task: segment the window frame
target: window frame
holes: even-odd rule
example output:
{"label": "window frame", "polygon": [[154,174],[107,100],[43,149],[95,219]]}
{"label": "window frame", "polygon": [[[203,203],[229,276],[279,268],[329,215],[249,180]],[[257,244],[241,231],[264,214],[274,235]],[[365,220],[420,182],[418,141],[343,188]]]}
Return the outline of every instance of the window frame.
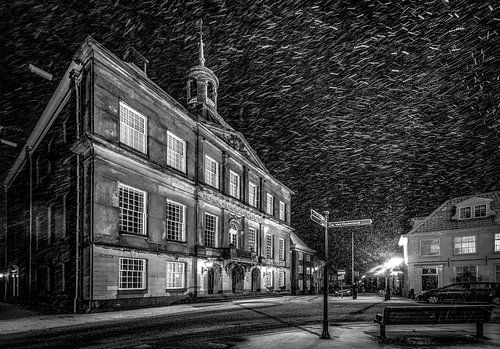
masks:
{"label": "window frame", "polygon": [[118,182],[118,190],[119,202],[120,200],[120,187],[126,188],[130,190],[139,192],[143,194],[143,200],[142,223],[142,232],[136,233],[138,232],[127,231],[122,229],[123,226],[122,221],[122,208],[119,203],[119,231],[120,233],[137,235],[142,236],[147,236],[147,192],[143,190],[130,186],[120,182]]}
{"label": "window frame", "polygon": [[[266,253],[265,258],[268,259],[273,259],[274,257],[274,236],[271,234],[266,234]],[[270,241],[270,245],[269,246],[268,241]]]}
{"label": "window frame", "polygon": [[[477,236],[475,235],[461,235],[459,236],[454,236],[453,239],[453,255],[467,255],[476,254],[477,252]],[[457,252],[457,246],[456,248],[457,243],[456,239],[461,239],[460,244],[460,250],[464,249],[463,244],[466,243],[470,243],[469,241],[465,242],[461,241],[465,238],[473,238],[474,247],[474,251],[472,252]]]}
{"label": "window frame", "polygon": [[[249,190],[248,201],[249,205],[253,207],[257,207],[258,205],[258,186],[252,182],[249,182]],[[253,197],[253,200],[250,199]],[[252,192],[252,188],[254,189]]]}
{"label": "window frame", "polygon": [[[165,265],[166,270],[165,285],[165,289],[168,290],[175,290],[186,289],[186,268],[186,263],[184,262],[172,261],[167,261]],[[169,286],[169,264],[172,265],[182,266],[182,271],[178,272],[179,271],[172,271],[172,284],[174,284]],[[175,286],[175,281],[176,281],[175,275],[178,275],[176,274],[181,275],[181,285],[179,286]]]}
{"label": "window frame", "polygon": [[[170,131],[167,131],[167,166],[177,170],[183,173],[186,173],[187,152],[187,142]],[[169,146],[170,144],[169,138],[179,141],[182,145],[182,155],[181,168],[176,167],[175,157],[178,153],[174,149]]]}
{"label": "window frame", "polygon": [[[218,162],[209,156],[205,154],[205,163],[204,180],[205,184],[206,184],[213,187],[217,189],[219,189],[219,162]],[[212,166],[215,162],[215,173],[211,172],[209,166],[207,166],[207,162],[211,164]],[[210,183],[209,179],[213,176],[214,177],[213,182],[214,183]]]}
{"label": "window frame", "polygon": [[[419,242],[420,252],[420,256],[425,257],[429,257],[440,256],[440,238],[427,238],[425,239],[420,239]],[[422,247],[424,241],[434,241],[437,240],[437,253],[434,253],[424,254]],[[432,243],[428,246],[430,246],[430,250],[432,251]]]}
{"label": "window frame", "polygon": [[[142,258],[124,257],[119,257],[119,265],[118,272],[119,270],[118,285],[118,290],[123,291],[133,291],[146,290],[147,288],[146,282],[147,282],[146,276],[147,272],[147,259]],[[142,274],[141,282],[143,286],[139,288],[135,287],[121,287],[122,285],[122,271],[131,271],[129,270],[122,270],[122,260],[135,260],[142,261],[142,268],[141,272]],[[132,272],[136,270],[131,270]]]}
{"label": "window frame", "polygon": [[[218,241],[217,243],[218,237],[218,231],[219,217],[216,215],[205,211],[204,216],[204,234],[203,238],[204,245],[205,247],[216,248],[218,247]],[[213,245],[207,245],[207,216],[209,216],[215,218],[214,225],[214,232],[210,231],[208,232],[213,233]]]}
{"label": "window frame", "polygon": [[[165,217],[166,227],[165,234],[166,232],[166,240],[180,242],[186,242],[186,205],[183,204],[169,199],[168,200],[167,198],[165,208],[166,206],[166,213]],[[174,223],[175,224],[179,224],[179,222],[176,222],[168,219],[168,210],[169,204],[178,206],[182,208],[182,223],[181,221],[182,226],[181,235],[181,239],[175,239],[169,238],[169,234],[168,229],[169,225],[169,221]]]}
{"label": "window frame", "polygon": [[282,201],[280,199],[279,204],[279,219],[283,221],[286,221],[286,204]]}
{"label": "window frame", "polygon": [[[272,194],[268,193],[266,193],[266,213],[272,216],[274,216],[274,197]],[[271,206],[270,204],[271,202]]]}
{"label": "window frame", "polygon": [[278,238],[278,256],[280,261],[284,261],[285,259],[285,240],[282,238]]}
{"label": "window frame", "polygon": [[[249,227],[248,230],[248,247],[250,251],[256,252],[256,243],[257,229],[253,228],[254,227]],[[250,238],[251,236],[252,238],[252,239]]]}
{"label": "window frame", "polygon": [[[126,103],[120,99],[119,104],[119,139],[120,143],[125,145],[143,154],[147,154],[148,146],[147,142],[148,140],[148,118],[144,115],[136,110]],[[122,116],[122,107],[133,113],[143,121],[144,133],[142,133],[142,141],[143,149],[138,148],[132,144],[127,142],[124,131],[126,129],[131,129],[141,135],[141,132],[135,129],[123,122]]]}
{"label": "window frame", "polygon": [[[474,214],[474,218],[482,218],[486,217],[487,211],[487,205],[485,204],[481,204],[477,205],[474,205],[473,208]],[[482,207],[484,207],[484,214],[480,214],[483,212]],[[478,212],[478,207],[479,209],[479,215]]]}
{"label": "window frame", "polygon": [[493,233],[493,251],[496,253],[500,253],[500,233]]}
{"label": "window frame", "polygon": [[[232,170],[230,170],[229,173],[230,178],[229,185],[229,195],[237,199],[240,199],[241,195],[240,196],[241,186],[241,179],[240,175]],[[237,184],[236,189],[233,189],[233,183],[232,179],[235,178],[237,178]],[[233,192],[235,190],[236,190],[235,193],[236,194],[235,196]]]}

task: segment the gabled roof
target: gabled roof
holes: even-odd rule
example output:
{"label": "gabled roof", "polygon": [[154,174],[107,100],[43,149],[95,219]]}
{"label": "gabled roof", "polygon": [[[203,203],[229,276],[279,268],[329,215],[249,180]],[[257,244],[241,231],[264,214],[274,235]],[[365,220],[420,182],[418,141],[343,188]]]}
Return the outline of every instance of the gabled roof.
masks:
{"label": "gabled roof", "polygon": [[[500,191],[494,191],[490,192],[457,197],[447,200],[426,217],[417,219],[417,223],[408,233],[408,234],[440,231],[496,224],[500,224]],[[468,202],[473,203],[478,201],[483,202],[494,202],[494,208],[496,214],[492,224],[491,218],[487,219],[455,220],[451,220],[454,210],[454,206],[459,205],[467,205]]]}
{"label": "gabled roof", "polygon": [[310,253],[313,254],[316,252],[314,249],[309,248],[297,234],[298,233],[293,232],[292,231],[290,236],[291,238],[291,248],[293,248],[305,251]]}

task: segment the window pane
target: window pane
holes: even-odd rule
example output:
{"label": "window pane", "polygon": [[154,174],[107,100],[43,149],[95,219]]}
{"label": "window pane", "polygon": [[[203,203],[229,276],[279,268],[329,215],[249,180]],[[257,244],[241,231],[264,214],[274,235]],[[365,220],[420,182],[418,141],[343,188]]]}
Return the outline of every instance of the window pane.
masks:
{"label": "window pane", "polygon": [[185,263],[179,262],[167,262],[166,267],[166,288],[175,289],[181,288],[185,288]]}
{"label": "window pane", "polygon": [[180,171],[185,172],[185,142],[168,131],[167,136],[167,165],[172,167]]}
{"label": "window pane", "polygon": [[205,216],[205,222],[204,241],[204,245],[208,247],[216,247],[217,222],[217,217],[213,215],[206,213]]}
{"label": "window pane", "polygon": [[273,236],[271,235],[266,235],[266,258],[271,259],[273,258]]}
{"label": "window pane", "polygon": [[240,176],[237,174],[231,171],[230,172],[230,195],[238,199],[240,198]]}
{"label": "window pane", "polygon": [[119,184],[119,190],[120,226],[120,231],[125,232],[139,234],[145,234],[144,224],[145,202],[145,192],[136,189],[125,185]]}
{"label": "window pane", "polygon": [[249,228],[248,245],[250,250],[255,252],[255,246],[256,230],[252,228]]}
{"label": "window pane", "polygon": [[216,188],[219,188],[218,165],[218,162],[214,160],[207,156],[205,158],[205,183]]}
{"label": "window pane", "polygon": [[274,198],[272,195],[268,194],[267,193],[266,211],[267,214],[273,215],[274,213]]}
{"label": "window pane", "polygon": [[126,105],[122,102],[120,102],[120,142],[121,142],[131,147],[144,153],[146,152],[146,118]]}
{"label": "window pane", "polygon": [[120,258],[119,263],[120,263],[119,270],[119,289],[145,289],[145,260],[141,259],[124,258]]}
{"label": "window pane", "polygon": [[170,240],[183,241],[185,240],[184,233],[185,229],[184,218],[184,205],[182,205],[172,201],[167,201],[166,210],[166,238]]}

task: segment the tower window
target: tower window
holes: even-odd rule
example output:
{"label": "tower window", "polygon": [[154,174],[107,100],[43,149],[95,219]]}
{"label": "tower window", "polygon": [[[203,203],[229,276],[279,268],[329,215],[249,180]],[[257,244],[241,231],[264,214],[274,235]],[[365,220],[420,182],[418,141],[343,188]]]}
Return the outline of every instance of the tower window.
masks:
{"label": "tower window", "polygon": [[189,81],[189,91],[190,101],[191,99],[192,98],[196,98],[197,96],[197,83],[195,79],[191,78]]}
{"label": "tower window", "polygon": [[211,103],[209,102],[213,102],[213,105],[215,105],[215,91],[213,83],[210,81],[208,81],[207,86],[207,101],[210,105]]}

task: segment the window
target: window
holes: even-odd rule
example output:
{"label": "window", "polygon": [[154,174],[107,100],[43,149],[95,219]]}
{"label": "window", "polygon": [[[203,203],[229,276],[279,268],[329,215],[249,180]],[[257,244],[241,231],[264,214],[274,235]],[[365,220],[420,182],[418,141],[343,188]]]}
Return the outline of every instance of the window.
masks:
{"label": "window", "polygon": [[500,265],[496,265],[495,268],[495,277],[496,282],[500,282]]}
{"label": "window", "polygon": [[283,221],[285,221],[286,213],[286,206],[284,202],[280,201],[279,204],[279,219]]}
{"label": "window", "polygon": [[474,236],[463,236],[461,237],[454,237],[454,254],[467,254],[476,253],[476,237]]}
{"label": "window", "polygon": [[268,234],[267,236],[266,234],[266,258],[268,259],[272,259],[273,257],[273,236]]}
{"label": "window", "polygon": [[279,238],[279,260],[283,261],[285,258],[284,252],[285,248],[285,245],[284,240],[285,239]]}
{"label": "window", "polygon": [[494,233],[494,251],[496,252],[500,252],[500,233],[496,233],[495,235]]}
{"label": "window", "polygon": [[145,289],[145,270],[146,260],[142,259],[126,258],[119,258],[119,289],[137,290],[141,289]]}
{"label": "window", "polygon": [[254,206],[252,207],[257,207],[258,197],[258,187],[254,184],[250,182],[249,185],[249,205]]}
{"label": "window", "polygon": [[47,212],[47,240],[49,245],[52,244],[54,236],[55,230],[55,210],[53,206],[52,205],[48,207]]}
{"label": "window", "polygon": [[265,286],[268,287],[273,287],[274,271],[269,271],[266,273],[265,282]]}
{"label": "window", "polygon": [[438,238],[436,239],[430,239],[420,240],[420,244],[421,256],[438,256],[440,253],[440,239]]}
{"label": "window", "polygon": [[302,261],[304,259],[304,255],[303,252],[298,252],[298,260]]}
{"label": "window", "polygon": [[455,272],[456,282],[476,282],[477,280],[477,266],[472,265],[474,266],[460,266],[454,267]]}
{"label": "window", "polygon": [[205,156],[205,183],[209,185],[218,189],[219,187],[218,162],[207,156]]}
{"label": "window", "polygon": [[144,217],[145,215],[145,206],[146,192],[121,184],[119,184],[119,198],[120,218],[119,227],[122,232],[145,235]]}
{"label": "window", "polygon": [[229,243],[233,245],[234,247],[238,247],[237,240],[238,240],[237,237],[238,233],[237,230],[233,227],[232,226],[229,230]]}
{"label": "window", "polygon": [[305,257],[306,262],[310,262],[310,257],[312,257],[308,254],[306,254]]}
{"label": "window", "polygon": [[170,200],[167,200],[166,207],[166,238],[169,240],[181,241],[185,241],[185,206]]}
{"label": "window", "polygon": [[266,211],[267,214],[274,215],[274,198],[271,194],[267,193]]}
{"label": "window", "polygon": [[422,268],[422,289],[423,291],[437,288],[438,286],[438,273],[437,268],[431,268],[433,267],[429,268]]}
{"label": "window", "polygon": [[185,263],[179,262],[166,262],[166,289],[181,289],[185,288]]}
{"label": "window", "polygon": [[464,219],[471,218],[471,207],[463,207],[461,208],[460,209],[460,215],[459,213],[460,219]]}
{"label": "window", "polygon": [[204,245],[208,247],[216,247],[216,239],[218,227],[217,226],[217,221],[218,221],[217,217],[211,214],[207,213],[205,213],[205,220],[204,241]]}
{"label": "window", "polygon": [[279,282],[279,287],[285,287],[285,272],[283,271],[279,271],[279,277],[278,284]]}
{"label": "window", "polygon": [[172,167],[182,172],[186,172],[186,160],[185,153],[186,145],[185,141],[176,136],[170,132],[167,132],[167,165]]}
{"label": "window", "polygon": [[240,198],[240,176],[234,172],[232,171],[230,171],[230,195],[238,199]]}
{"label": "window", "polygon": [[121,142],[143,153],[146,153],[146,118],[142,115],[128,106],[124,103],[120,101],[120,142]]}
{"label": "window", "polygon": [[254,252],[256,251],[255,247],[256,233],[256,229],[252,228],[249,228],[248,231],[249,232],[248,239],[248,246],[250,250]]}
{"label": "window", "polygon": [[304,266],[300,265],[298,267],[298,273],[301,274],[303,273],[303,267]]}
{"label": "window", "polygon": [[484,217],[486,216],[486,205],[476,205],[478,206],[474,206],[474,216],[475,218]]}

